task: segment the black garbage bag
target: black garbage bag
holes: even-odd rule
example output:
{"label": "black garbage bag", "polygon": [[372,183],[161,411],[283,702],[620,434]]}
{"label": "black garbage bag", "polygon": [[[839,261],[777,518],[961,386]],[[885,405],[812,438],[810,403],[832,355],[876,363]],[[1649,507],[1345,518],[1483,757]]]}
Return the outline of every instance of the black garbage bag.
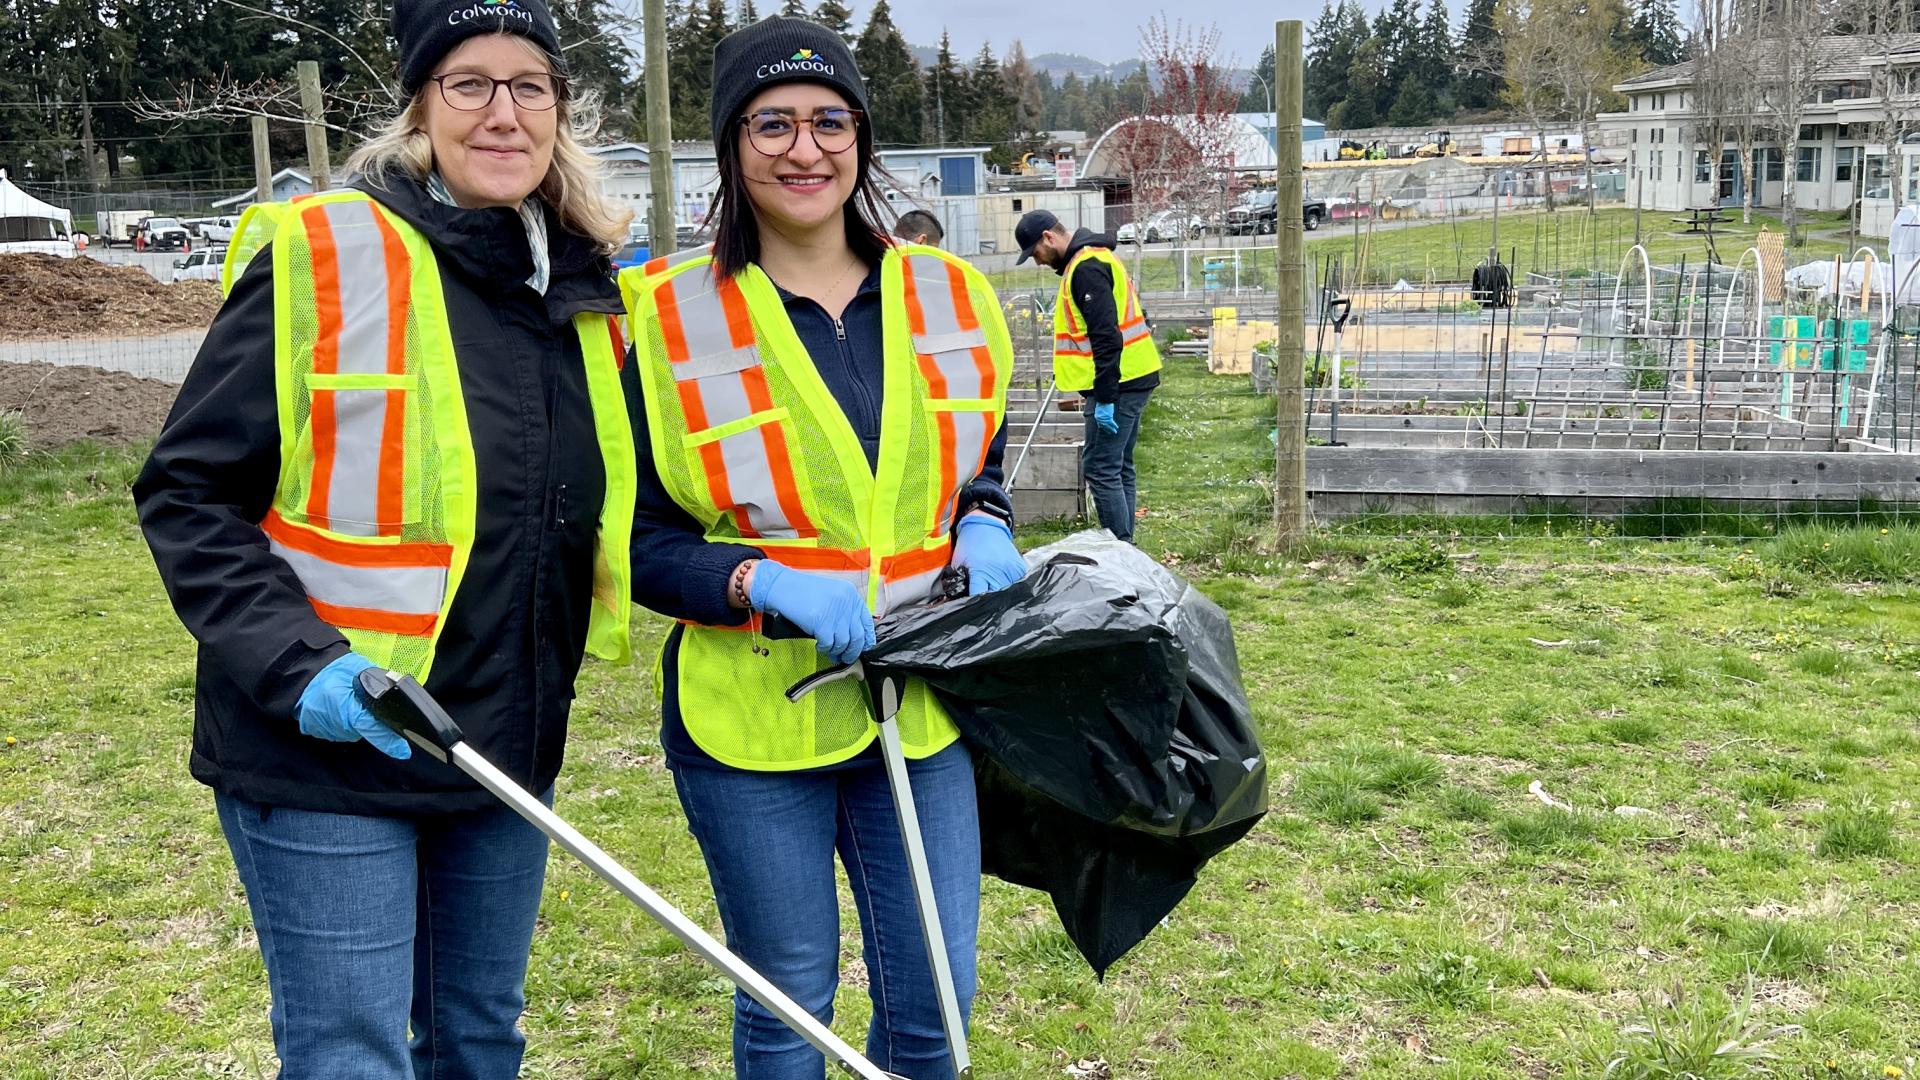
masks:
{"label": "black garbage bag", "polygon": [[1103,532],[1089,531],[1027,554],[1031,572],[1023,582],[1000,592],[896,613],[883,622],[867,667],[908,672],[929,682],[976,751],[984,868],[998,878],[1049,892],[1067,933],[1098,976],[1135,945],[1191,890],[1204,863],[1248,832],[1267,811],[1266,768],[1240,678],[1229,619],[1217,605],[1148,556]]}

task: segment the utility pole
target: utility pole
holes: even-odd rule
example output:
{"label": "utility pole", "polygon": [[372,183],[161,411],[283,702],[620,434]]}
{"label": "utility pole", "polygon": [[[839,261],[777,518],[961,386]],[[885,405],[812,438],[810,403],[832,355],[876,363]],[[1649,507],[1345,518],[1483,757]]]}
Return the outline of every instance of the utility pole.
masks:
{"label": "utility pole", "polygon": [[91,193],[98,194],[101,188],[92,123],[92,112],[85,80],[80,85],[80,100],[82,112],[82,137],[88,182]]}
{"label": "utility pole", "polygon": [[1276,257],[1278,300],[1276,336],[1276,415],[1274,523],[1276,542],[1283,545],[1299,538],[1306,528],[1305,452],[1306,446],[1303,379],[1305,299],[1302,142],[1303,74],[1303,24],[1297,19],[1276,23],[1275,74],[1276,146],[1278,161],[1276,184]]}
{"label": "utility pole", "polygon": [[255,203],[273,202],[272,173],[268,118],[262,115],[255,115],[250,118],[254,169],[256,181],[255,190]]}
{"label": "utility pole", "polygon": [[672,127],[669,79],[668,40],[665,0],[645,0],[643,13],[648,152],[648,164],[651,198],[649,213],[649,254],[655,256],[672,253],[676,242],[676,222],[672,151]]}
{"label": "utility pole", "polygon": [[[305,119],[303,124],[310,177],[315,192],[326,191],[330,186],[330,160],[318,61],[304,60],[297,63],[297,72],[302,108]],[[269,188],[260,201],[271,201],[272,193]]]}

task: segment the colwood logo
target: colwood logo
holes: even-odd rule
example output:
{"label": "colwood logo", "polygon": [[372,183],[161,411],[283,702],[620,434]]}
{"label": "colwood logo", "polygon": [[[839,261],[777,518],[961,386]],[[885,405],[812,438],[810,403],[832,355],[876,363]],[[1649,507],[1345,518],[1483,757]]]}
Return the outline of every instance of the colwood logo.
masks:
{"label": "colwood logo", "polygon": [[534,21],[531,13],[519,7],[516,0],[478,0],[468,6],[450,12],[445,22],[452,27],[474,19],[491,18],[503,20],[511,18],[521,20],[530,24]]}
{"label": "colwood logo", "polygon": [[777,75],[800,72],[814,73],[831,76],[835,74],[834,66],[822,59],[811,49],[800,49],[788,59],[761,65],[756,71],[756,78],[764,79]]}

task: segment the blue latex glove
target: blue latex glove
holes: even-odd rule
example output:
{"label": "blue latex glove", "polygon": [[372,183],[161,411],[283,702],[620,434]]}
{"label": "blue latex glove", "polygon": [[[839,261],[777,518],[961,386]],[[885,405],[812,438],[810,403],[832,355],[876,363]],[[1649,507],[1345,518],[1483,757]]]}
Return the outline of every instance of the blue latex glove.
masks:
{"label": "blue latex glove", "polygon": [[390,757],[404,761],[411,756],[411,747],[405,739],[378,721],[359,697],[355,681],[360,672],[374,666],[370,660],[356,653],[349,652],[330,663],[317,674],[302,693],[296,709],[300,732],[307,736],[338,742],[366,741]]}
{"label": "blue latex glove", "polygon": [[1115,416],[1115,403],[1096,403],[1093,409],[1093,416],[1098,427],[1108,434],[1116,435],[1120,432]]}
{"label": "blue latex glove", "polygon": [[969,514],[959,524],[951,566],[968,568],[969,596],[1001,590],[1021,580],[1027,574],[1027,564],[1015,546],[1011,529],[1004,521],[986,514]]}
{"label": "blue latex glove", "polygon": [[802,571],[791,570],[770,560],[760,560],[753,569],[749,601],[754,610],[782,616],[815,640],[817,649],[838,663],[852,663],[875,644],[874,620],[861,592],[846,582]]}

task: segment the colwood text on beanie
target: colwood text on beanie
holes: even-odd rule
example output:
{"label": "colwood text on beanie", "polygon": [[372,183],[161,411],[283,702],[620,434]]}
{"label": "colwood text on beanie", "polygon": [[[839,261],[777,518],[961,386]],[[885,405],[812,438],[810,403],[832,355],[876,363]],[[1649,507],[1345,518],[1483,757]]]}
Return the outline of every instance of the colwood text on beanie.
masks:
{"label": "colwood text on beanie", "polygon": [[[469,37],[499,32],[520,34],[540,45],[555,62],[562,56],[553,18],[545,0],[395,0],[392,21],[393,32],[398,44],[399,75],[402,92],[410,96],[423,86],[440,60]],[[556,68],[556,74],[565,75],[564,66]]]}
{"label": "colwood text on beanie", "polygon": [[819,83],[838,89],[855,109],[867,110],[866,89],[850,49],[837,33],[823,25],[803,18],[773,15],[729,34],[714,48],[711,111],[712,134],[717,148],[730,133],[731,125],[751,98],[771,85],[800,81]]}

